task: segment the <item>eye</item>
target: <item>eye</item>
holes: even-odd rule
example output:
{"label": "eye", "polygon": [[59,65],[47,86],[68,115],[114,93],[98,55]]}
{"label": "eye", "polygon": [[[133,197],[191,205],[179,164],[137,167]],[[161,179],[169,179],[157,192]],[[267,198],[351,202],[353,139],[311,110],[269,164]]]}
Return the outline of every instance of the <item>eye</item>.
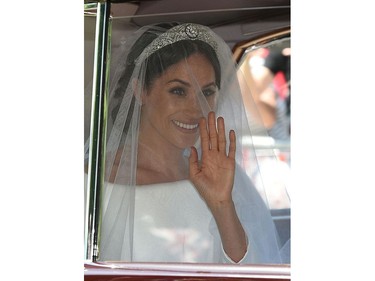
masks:
{"label": "eye", "polygon": [[172,88],[170,91],[170,93],[180,96],[181,96],[185,95],[185,93],[184,89],[180,87],[175,87],[177,88]]}
{"label": "eye", "polygon": [[202,94],[203,93],[205,97],[208,97],[216,93],[217,92],[217,88],[210,88],[202,90]]}

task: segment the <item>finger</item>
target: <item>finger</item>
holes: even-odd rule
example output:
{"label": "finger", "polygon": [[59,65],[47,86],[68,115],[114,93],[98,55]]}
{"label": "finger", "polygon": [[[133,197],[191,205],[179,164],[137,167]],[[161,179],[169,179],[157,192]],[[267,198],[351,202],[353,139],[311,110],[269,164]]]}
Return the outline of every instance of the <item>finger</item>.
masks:
{"label": "finger", "polygon": [[209,137],[211,148],[211,149],[216,150],[218,146],[218,139],[217,135],[216,124],[215,114],[212,110],[208,115],[208,125]]}
{"label": "finger", "polygon": [[206,119],[202,117],[199,122],[199,129],[201,141],[202,152],[205,152],[209,150],[209,138],[207,128]]}
{"label": "finger", "polygon": [[234,130],[231,130],[229,133],[229,140],[230,140],[228,156],[230,158],[235,159],[236,147],[236,136]]}
{"label": "finger", "polygon": [[225,128],[224,119],[221,117],[220,116],[217,120],[218,134],[218,146],[220,152],[221,150],[224,154],[226,151],[226,145]]}
{"label": "finger", "polygon": [[195,147],[191,147],[191,150],[189,158],[189,172],[190,178],[199,172],[199,168],[198,155],[197,151]]}

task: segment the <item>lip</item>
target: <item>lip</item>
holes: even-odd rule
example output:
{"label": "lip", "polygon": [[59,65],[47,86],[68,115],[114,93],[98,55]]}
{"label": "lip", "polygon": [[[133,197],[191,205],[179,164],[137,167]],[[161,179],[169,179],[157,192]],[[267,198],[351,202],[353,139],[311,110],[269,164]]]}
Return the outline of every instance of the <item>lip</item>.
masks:
{"label": "lip", "polygon": [[187,123],[176,120],[172,120],[173,124],[180,129],[187,132],[195,132],[197,129],[199,125],[198,123]]}

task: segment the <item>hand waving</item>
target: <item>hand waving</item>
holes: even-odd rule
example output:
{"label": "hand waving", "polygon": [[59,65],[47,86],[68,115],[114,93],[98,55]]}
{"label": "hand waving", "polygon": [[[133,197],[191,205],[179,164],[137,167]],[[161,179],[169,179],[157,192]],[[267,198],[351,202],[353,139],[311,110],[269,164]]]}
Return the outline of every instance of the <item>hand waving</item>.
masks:
{"label": "hand waving", "polygon": [[235,169],[235,162],[236,138],[233,129],[229,133],[229,138],[230,142],[228,155],[226,151],[226,141],[224,120],[221,116],[217,120],[217,129],[216,126],[216,120],[214,111],[208,114],[208,126],[205,118],[201,118],[199,125],[200,134],[201,138],[202,156],[201,162],[199,162],[197,151],[195,147],[192,147],[191,154],[189,158],[189,171],[190,179],[197,189],[212,211],[226,203],[232,203],[231,193],[233,188]]}

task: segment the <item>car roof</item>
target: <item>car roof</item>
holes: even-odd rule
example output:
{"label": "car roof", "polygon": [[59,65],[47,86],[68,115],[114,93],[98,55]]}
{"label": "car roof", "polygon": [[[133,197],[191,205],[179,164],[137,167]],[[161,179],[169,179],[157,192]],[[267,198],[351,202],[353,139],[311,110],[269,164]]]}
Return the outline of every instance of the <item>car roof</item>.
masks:
{"label": "car roof", "polygon": [[247,40],[283,28],[290,27],[290,0],[190,0],[186,1],[176,0],[147,0],[135,1],[113,0],[111,10],[113,19],[119,22],[131,22],[138,27],[159,22],[171,21],[186,22],[193,22],[209,26],[217,33],[232,47],[240,41]]}

